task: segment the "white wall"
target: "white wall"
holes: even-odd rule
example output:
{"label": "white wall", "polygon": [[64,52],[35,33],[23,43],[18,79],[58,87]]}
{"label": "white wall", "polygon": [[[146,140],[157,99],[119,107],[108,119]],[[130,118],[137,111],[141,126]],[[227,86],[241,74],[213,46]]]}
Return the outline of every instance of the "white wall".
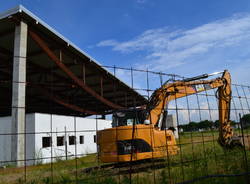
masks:
{"label": "white wall", "polygon": [[[35,153],[38,162],[42,161],[43,163],[48,162],[54,161],[58,159],[62,159],[80,157],[88,154],[97,152],[97,146],[94,142],[94,135],[96,135],[96,130],[101,130],[105,128],[111,128],[111,121],[106,120],[94,119],[83,118],[58,115],[52,115],[36,113],[35,119],[36,125],[35,132],[36,130],[35,145]],[[42,148],[42,137],[52,137],[52,146],[50,147]],[[61,146],[57,146],[57,137],[62,136],[66,137],[66,142],[68,143]],[[69,145],[69,136],[76,136],[76,145]],[[84,143],[80,145],[80,136],[84,136]],[[48,158],[46,159],[38,159],[40,158]]]}
{"label": "white wall", "polygon": [[[94,135],[96,135],[96,130],[101,130],[107,128],[111,128],[111,121],[107,120],[96,119],[92,119],[76,117],[57,115],[53,115],[38,113],[26,115],[26,159],[29,160],[25,163],[28,165],[43,163],[47,163],[59,159],[66,159],[66,155],[68,159],[83,156],[90,153],[97,153],[97,147],[95,142],[94,144]],[[4,161],[11,160],[10,156],[11,150],[10,151],[11,136],[5,135],[0,135],[0,161]],[[11,132],[11,117],[2,117],[0,120],[0,134],[2,133],[6,134]],[[42,137],[52,137],[52,146],[43,148],[42,143]],[[67,139],[67,143],[62,146],[57,146],[57,136],[65,136],[66,135]],[[69,136],[76,136],[76,145],[69,145]],[[80,136],[84,136],[84,144],[80,144]]]}

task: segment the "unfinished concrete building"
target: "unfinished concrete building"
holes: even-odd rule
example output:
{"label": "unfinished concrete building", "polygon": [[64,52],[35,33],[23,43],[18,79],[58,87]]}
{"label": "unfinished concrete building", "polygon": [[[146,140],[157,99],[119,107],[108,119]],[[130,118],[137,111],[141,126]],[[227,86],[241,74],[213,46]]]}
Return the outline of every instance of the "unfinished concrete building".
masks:
{"label": "unfinished concrete building", "polygon": [[0,15],[0,112],[0,116],[12,116],[11,127],[11,132],[4,133],[12,136],[11,149],[11,161],[15,162],[18,166],[24,165],[25,157],[25,138],[26,134],[25,123],[25,114],[38,112],[42,113],[68,115],[85,117],[91,115],[100,114],[104,115],[116,109],[139,106],[146,103],[146,99],[118,79],[112,74],[99,65],[100,64],[54,30],[22,6],[19,6],[1,14]]}

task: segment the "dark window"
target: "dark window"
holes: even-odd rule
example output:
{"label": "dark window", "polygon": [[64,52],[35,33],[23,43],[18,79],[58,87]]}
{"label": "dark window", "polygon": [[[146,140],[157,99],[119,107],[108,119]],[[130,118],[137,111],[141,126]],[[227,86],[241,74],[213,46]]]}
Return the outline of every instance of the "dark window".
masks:
{"label": "dark window", "polygon": [[57,139],[57,146],[63,146],[64,144],[64,136],[58,136]]}
{"label": "dark window", "polygon": [[42,146],[43,148],[50,147],[51,147],[51,137],[42,137]]}
{"label": "dark window", "polygon": [[134,124],[144,124],[145,118],[146,116],[147,118],[147,112],[144,110],[127,110],[125,111],[120,111],[113,114],[112,127],[121,126],[132,126]]}
{"label": "dark window", "polygon": [[76,144],[76,140],[75,136],[69,136],[69,145],[75,145]]}
{"label": "dark window", "polygon": [[84,144],[84,136],[80,136],[80,144]]}
{"label": "dark window", "polygon": [[96,135],[94,135],[94,143],[96,143]]}

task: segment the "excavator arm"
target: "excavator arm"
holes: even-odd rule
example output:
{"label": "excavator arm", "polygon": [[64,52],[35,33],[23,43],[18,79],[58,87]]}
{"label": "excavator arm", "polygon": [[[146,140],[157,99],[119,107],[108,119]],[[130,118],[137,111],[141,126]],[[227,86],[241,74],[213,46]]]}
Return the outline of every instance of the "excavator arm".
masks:
{"label": "excavator arm", "polygon": [[[221,145],[226,147],[230,147],[233,145],[240,145],[238,138],[233,136],[233,131],[230,125],[230,113],[231,91],[231,80],[230,73],[226,70],[223,72],[219,72],[211,74],[206,74],[199,76],[185,79],[180,81],[176,81],[172,83],[165,83],[151,95],[150,101],[147,107],[149,113],[147,118],[155,127],[159,127],[159,124],[161,124],[164,116],[164,112],[169,102],[173,100],[204,91],[218,88],[217,92],[219,115],[219,120],[220,124],[219,131],[219,138],[218,140]],[[216,74],[219,74],[222,73],[222,76],[215,79],[209,80],[200,80]]]}

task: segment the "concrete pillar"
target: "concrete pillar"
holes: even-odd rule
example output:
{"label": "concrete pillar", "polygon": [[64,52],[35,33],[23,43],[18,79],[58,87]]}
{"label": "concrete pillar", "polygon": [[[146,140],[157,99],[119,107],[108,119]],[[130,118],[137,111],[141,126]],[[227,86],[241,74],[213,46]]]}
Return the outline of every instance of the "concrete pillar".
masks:
{"label": "concrete pillar", "polygon": [[14,44],[13,67],[12,93],[12,124],[11,126],[13,134],[11,138],[11,155],[12,161],[16,161],[16,166],[24,166],[25,154],[25,103],[26,81],[26,66],[27,44],[27,24],[21,21],[19,25],[16,25],[15,32]]}

